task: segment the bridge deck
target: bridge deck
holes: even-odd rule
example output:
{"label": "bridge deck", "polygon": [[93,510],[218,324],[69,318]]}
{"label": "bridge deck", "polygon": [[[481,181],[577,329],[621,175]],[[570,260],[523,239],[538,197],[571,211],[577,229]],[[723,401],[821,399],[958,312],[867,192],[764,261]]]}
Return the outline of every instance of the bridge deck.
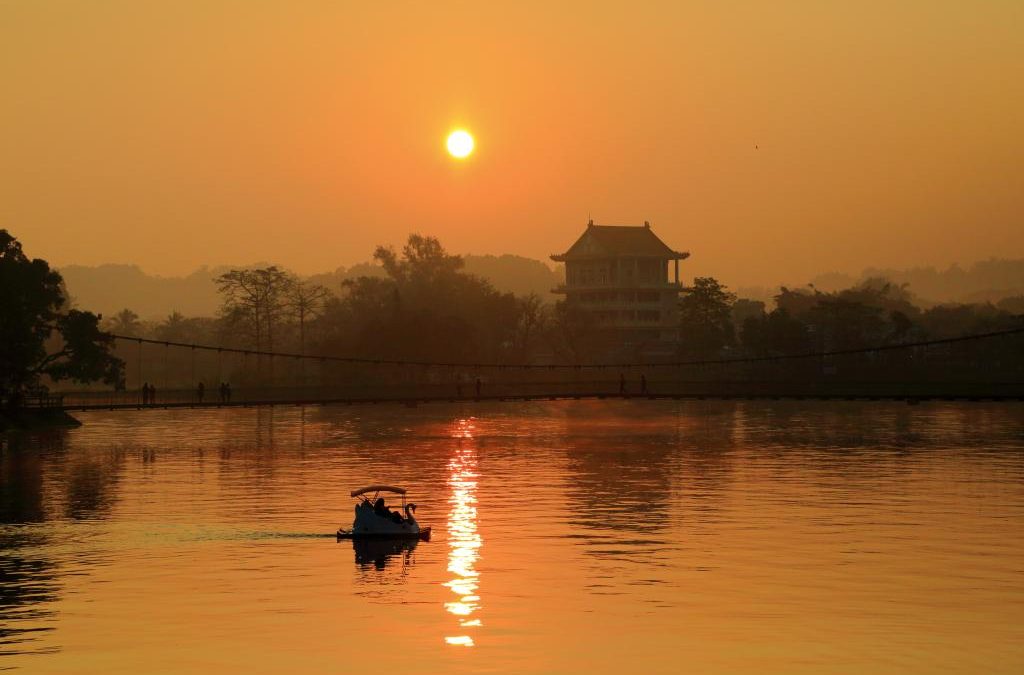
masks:
{"label": "bridge deck", "polygon": [[62,407],[66,411],[127,410],[190,408],[238,408],[266,406],[343,405],[401,404],[409,406],[430,403],[532,401],[600,399],[645,400],[809,400],[832,401],[904,401],[911,403],[936,400],[943,401],[1024,401],[1024,391],[1009,393],[972,393],[957,391],[926,393],[868,393],[855,391],[843,392],[813,393],[763,392],[743,394],[712,392],[625,394],[588,391],[589,392],[554,393],[500,394],[461,397],[436,395],[416,396],[392,396],[325,398],[274,398],[228,401],[172,401],[144,404],[136,402],[70,403]]}

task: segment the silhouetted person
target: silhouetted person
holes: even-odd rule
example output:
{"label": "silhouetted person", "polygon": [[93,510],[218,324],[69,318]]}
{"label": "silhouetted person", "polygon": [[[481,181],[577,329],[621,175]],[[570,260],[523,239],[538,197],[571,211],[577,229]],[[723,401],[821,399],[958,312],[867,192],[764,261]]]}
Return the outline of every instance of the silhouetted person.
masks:
{"label": "silhouetted person", "polygon": [[221,403],[227,402],[226,401],[227,396],[226,391],[226,383],[222,381],[219,386],[219,398]]}
{"label": "silhouetted person", "polygon": [[374,513],[379,516],[386,518],[390,518],[391,512],[386,505],[385,499],[383,497],[379,497],[374,504]]}
{"label": "silhouetted person", "polygon": [[623,395],[627,394],[626,393],[626,379],[624,373],[620,373],[619,389],[619,393]]}
{"label": "silhouetted person", "polygon": [[481,394],[482,383],[480,377],[476,378],[475,387],[476,397],[479,398]]}
{"label": "silhouetted person", "polygon": [[197,387],[196,394],[196,398],[198,403],[203,403],[205,392],[205,387],[204,382],[200,381]]}
{"label": "silhouetted person", "polygon": [[231,387],[230,383],[225,383],[225,387],[226,401],[229,402],[231,401],[232,393]]}
{"label": "silhouetted person", "polygon": [[640,382],[641,390],[641,394],[647,394],[647,381],[645,375],[641,373]]}

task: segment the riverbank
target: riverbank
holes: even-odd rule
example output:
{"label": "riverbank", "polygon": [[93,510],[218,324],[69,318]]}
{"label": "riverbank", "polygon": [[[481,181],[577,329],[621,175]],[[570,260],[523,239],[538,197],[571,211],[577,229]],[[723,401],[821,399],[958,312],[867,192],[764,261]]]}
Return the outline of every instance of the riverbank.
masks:
{"label": "riverbank", "polygon": [[0,432],[18,430],[31,430],[64,427],[76,427],[81,426],[81,422],[66,412],[60,409],[20,409],[18,410],[0,410]]}

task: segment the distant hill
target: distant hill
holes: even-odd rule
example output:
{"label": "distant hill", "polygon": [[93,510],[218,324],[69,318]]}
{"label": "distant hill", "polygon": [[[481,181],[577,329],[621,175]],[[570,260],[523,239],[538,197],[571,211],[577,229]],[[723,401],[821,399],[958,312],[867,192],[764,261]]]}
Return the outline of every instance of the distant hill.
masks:
{"label": "distant hill", "polygon": [[520,295],[536,294],[545,299],[553,298],[549,292],[564,280],[564,268],[553,269],[541,261],[520,256],[506,254],[501,256],[487,255],[470,255],[464,256],[466,272],[488,279],[499,290]]}
{"label": "distant hill", "polygon": [[[190,316],[212,316],[216,314],[221,302],[213,279],[232,268],[227,266],[203,267],[184,277],[164,277],[147,274],[136,265],[118,264],[106,264],[94,267],[71,265],[60,268],[69,292],[77,306],[110,316],[124,308],[129,308],[147,320],[162,319],[174,311]],[[465,255],[465,270],[489,280],[497,289],[521,295],[536,293],[546,299],[554,299],[548,292],[562,280],[562,274],[540,261],[519,256]],[[340,267],[332,272],[310,275],[308,279],[338,293],[342,280],[359,276],[379,276],[385,274],[379,266],[369,263],[361,263],[348,268]],[[269,263],[259,263],[253,266],[264,266]]]}
{"label": "distant hill", "polygon": [[[78,306],[109,316],[126,307],[135,311],[144,319],[162,319],[175,310],[189,316],[213,316],[221,303],[213,279],[231,267],[202,267],[185,277],[163,277],[147,274],[135,265],[107,264],[94,267],[72,265],[61,268],[69,292]],[[883,277],[898,284],[908,283],[910,292],[923,306],[945,303],[997,303],[1004,299],[1024,296],[1024,259],[991,259],[963,267],[954,265],[942,271],[932,268],[891,269],[867,268],[858,276],[835,272],[819,275],[811,280],[815,287],[826,292],[850,287],[867,278]],[[465,255],[465,270],[489,280],[497,289],[519,295],[534,293],[549,301],[556,299],[549,291],[564,280],[564,268],[553,269],[540,260],[511,255]],[[371,263],[360,264],[306,277],[336,292],[340,291],[342,280],[363,275],[376,276],[385,274],[380,267]],[[735,288],[739,296],[770,302],[778,290],[778,286]],[[719,279],[728,284],[728,275],[722,274]]]}
{"label": "distant hill", "polygon": [[229,268],[201,268],[185,277],[161,277],[147,274],[136,265],[116,264],[106,264],[94,267],[71,265],[58,269],[76,306],[109,316],[124,308],[130,308],[145,319],[163,318],[175,310],[187,316],[210,316],[216,313],[220,302],[213,279]]}
{"label": "distant hill", "polygon": [[865,269],[858,279],[849,275],[833,273],[818,276],[811,282],[824,291],[832,291],[846,288],[866,279],[881,277],[898,284],[908,284],[912,294],[921,300],[924,305],[947,303],[996,303],[1004,298],[1024,295],[1024,259],[991,259],[977,262],[966,268],[954,264],[942,271],[930,266],[906,269],[878,268],[870,267]]}
{"label": "distant hill", "polygon": [[[858,275],[836,272],[820,274],[810,280],[810,284],[791,281],[782,285],[792,288],[812,286],[823,292],[833,292],[852,287],[868,279],[883,278],[899,285],[906,284],[915,304],[922,307],[929,307],[941,304],[977,304],[990,303],[998,305],[1012,299],[1011,306],[1015,306],[1024,295],[1024,259],[990,259],[977,262],[965,268],[955,264],[943,270],[932,267],[901,269],[867,267]],[[778,285],[740,287],[733,290],[741,297],[763,301],[770,305],[780,289]]]}

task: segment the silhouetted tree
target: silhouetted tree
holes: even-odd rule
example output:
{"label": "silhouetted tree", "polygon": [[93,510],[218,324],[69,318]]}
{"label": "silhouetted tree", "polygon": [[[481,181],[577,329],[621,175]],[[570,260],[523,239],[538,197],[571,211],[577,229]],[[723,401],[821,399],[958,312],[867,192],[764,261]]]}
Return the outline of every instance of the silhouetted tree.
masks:
{"label": "silhouetted tree", "polygon": [[437,239],[414,234],[409,237],[400,254],[390,247],[378,247],[374,256],[385,272],[385,277],[365,276],[343,282],[343,297],[329,303],[322,323],[332,333],[328,340],[333,351],[371,356],[462,361],[478,359],[501,360],[514,351],[519,308],[513,295],[499,293],[484,279],[462,272],[462,258],[447,253]]}
{"label": "silhouetted tree", "polygon": [[141,336],[142,326],[138,314],[130,309],[124,308],[112,317],[108,318],[104,323],[105,329],[112,333],[133,337]]}
{"label": "silhouetted tree", "polygon": [[309,321],[319,317],[323,313],[326,302],[330,296],[330,291],[322,285],[312,283],[293,278],[287,289],[285,303],[298,323],[299,337],[299,353],[305,353],[306,335],[306,326]]}
{"label": "silhouetted tree", "polygon": [[175,310],[160,324],[156,327],[156,335],[158,339],[179,342],[184,342],[187,338],[189,320],[182,314]]}
{"label": "silhouetted tree", "polygon": [[516,299],[518,319],[515,336],[515,346],[518,360],[530,361],[532,357],[536,346],[540,340],[544,329],[548,321],[548,312],[541,298],[534,293]]}
{"label": "silhouetted tree", "polygon": [[749,317],[744,323],[741,334],[742,344],[747,353],[756,356],[775,356],[807,353],[811,348],[809,329],[803,322],[791,316],[787,310],[778,308],[760,318]]}
{"label": "silhouetted tree", "polygon": [[67,299],[61,276],[42,259],[29,259],[23,252],[20,243],[5,230],[0,230],[0,351],[0,391],[10,406],[17,406],[27,389],[38,384],[41,377],[46,376],[55,381],[70,379],[83,383],[97,381],[114,384],[120,381],[124,363],[111,354],[114,339],[99,329],[100,317],[89,312],[66,309]]}
{"label": "silhouetted tree", "polygon": [[593,314],[575,305],[562,301],[555,305],[545,331],[547,342],[560,361],[578,364],[592,362],[598,355],[610,353],[613,346],[609,333],[601,331]]}
{"label": "silhouetted tree", "polygon": [[245,326],[257,350],[274,348],[275,331],[285,310],[285,299],[292,282],[292,276],[275,266],[249,270],[233,270],[217,277],[216,282],[223,297],[222,314],[227,320]]}
{"label": "silhouetted tree", "polygon": [[688,288],[680,301],[680,351],[683,355],[695,357],[708,357],[718,355],[723,348],[735,344],[735,330],[732,322],[731,307],[736,297],[713,277],[697,277],[692,287]]}
{"label": "silhouetted tree", "polygon": [[731,316],[733,324],[738,332],[748,318],[754,318],[761,319],[765,314],[765,303],[759,300],[741,298],[734,301],[731,307]]}
{"label": "silhouetted tree", "polygon": [[1010,314],[1019,315],[1024,315],[1024,295],[1002,298],[996,305],[997,308]]}

